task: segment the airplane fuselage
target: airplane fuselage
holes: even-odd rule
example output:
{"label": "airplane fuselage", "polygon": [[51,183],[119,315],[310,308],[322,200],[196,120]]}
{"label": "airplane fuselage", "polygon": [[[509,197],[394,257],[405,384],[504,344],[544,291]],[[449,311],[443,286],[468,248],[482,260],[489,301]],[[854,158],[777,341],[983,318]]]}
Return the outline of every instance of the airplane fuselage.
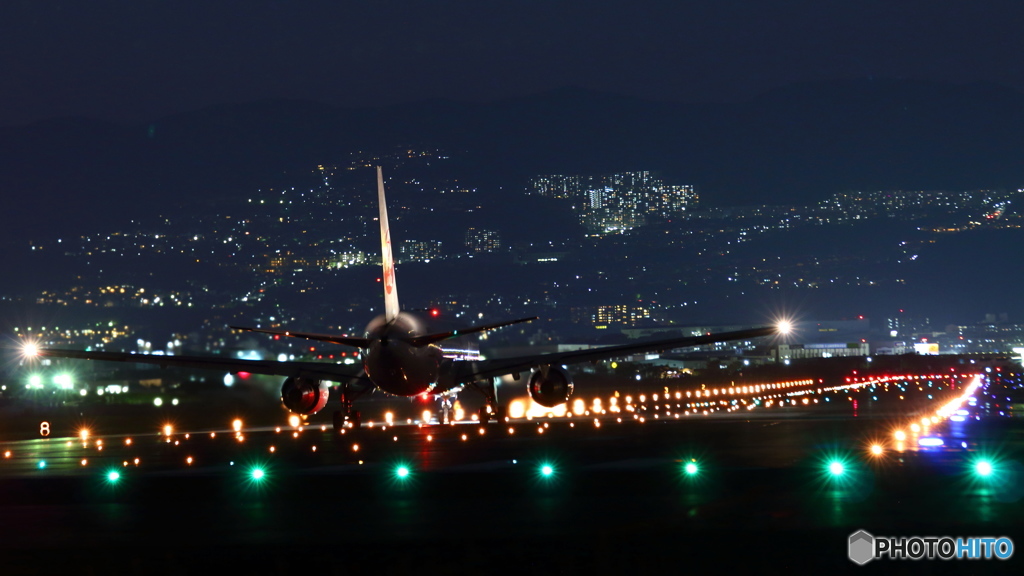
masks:
{"label": "airplane fuselage", "polygon": [[415,346],[407,340],[425,334],[419,318],[402,312],[389,324],[383,315],[376,318],[367,326],[366,335],[370,342],[369,347],[363,351],[363,367],[367,377],[381,390],[390,394],[402,396],[413,396],[433,390],[439,378],[442,360],[442,351],[436,344]]}

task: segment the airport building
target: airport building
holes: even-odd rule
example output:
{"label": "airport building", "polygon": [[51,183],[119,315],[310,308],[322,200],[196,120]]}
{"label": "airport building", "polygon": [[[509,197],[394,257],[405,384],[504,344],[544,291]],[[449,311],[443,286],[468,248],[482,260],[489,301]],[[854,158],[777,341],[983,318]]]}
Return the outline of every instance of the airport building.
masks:
{"label": "airport building", "polygon": [[778,349],[778,361],[786,361],[815,358],[870,356],[870,346],[866,341],[856,343],[828,343],[806,344],[779,344]]}

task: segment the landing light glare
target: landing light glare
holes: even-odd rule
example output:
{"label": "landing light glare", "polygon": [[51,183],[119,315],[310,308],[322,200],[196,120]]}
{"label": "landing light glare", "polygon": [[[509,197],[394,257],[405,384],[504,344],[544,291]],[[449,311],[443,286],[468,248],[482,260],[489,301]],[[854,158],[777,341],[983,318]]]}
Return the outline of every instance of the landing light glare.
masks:
{"label": "landing light glare", "polygon": [[23,345],[22,350],[22,354],[24,358],[29,359],[33,359],[39,357],[39,350],[38,345],[32,342],[30,342]]}

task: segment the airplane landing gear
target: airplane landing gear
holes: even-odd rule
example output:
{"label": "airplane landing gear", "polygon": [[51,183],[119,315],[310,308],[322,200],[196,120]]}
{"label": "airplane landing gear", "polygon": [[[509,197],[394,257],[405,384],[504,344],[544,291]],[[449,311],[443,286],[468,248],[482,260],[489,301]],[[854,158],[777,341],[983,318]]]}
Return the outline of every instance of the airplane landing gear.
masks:
{"label": "airplane landing gear", "polygon": [[442,396],[441,401],[441,412],[439,420],[440,424],[454,424],[454,411],[452,398],[448,396]]}
{"label": "airplane landing gear", "polygon": [[472,384],[472,387],[484,395],[486,404],[478,410],[479,423],[485,425],[492,418],[499,423],[504,423],[506,420],[507,412],[505,407],[498,404],[496,393],[496,388],[494,380],[489,382],[477,382]]}
{"label": "airplane landing gear", "polygon": [[361,413],[357,410],[353,410],[353,401],[360,394],[354,391],[348,383],[341,385],[341,398],[342,410],[335,411],[333,415],[333,427],[336,433],[340,433],[345,427],[346,423],[350,424],[353,429],[359,429],[361,425]]}
{"label": "airplane landing gear", "polygon": [[353,429],[359,429],[361,425],[361,415],[360,411],[351,409],[347,412],[339,410],[334,412],[333,417],[333,429],[339,434],[345,427],[346,423],[350,424]]}

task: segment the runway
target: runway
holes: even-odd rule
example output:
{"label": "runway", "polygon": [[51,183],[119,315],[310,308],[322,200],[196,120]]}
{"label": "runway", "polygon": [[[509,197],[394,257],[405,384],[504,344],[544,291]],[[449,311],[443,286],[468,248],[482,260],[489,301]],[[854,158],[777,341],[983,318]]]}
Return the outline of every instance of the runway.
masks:
{"label": "runway", "polygon": [[[400,422],[339,434],[318,425],[248,427],[244,422],[211,430],[159,429],[132,435],[53,437],[4,442],[0,473],[0,545],[4,574],[63,571],[188,574],[209,563],[212,569],[273,574],[316,572],[465,573],[501,569],[589,574],[630,570],[763,569],[768,566],[838,569],[857,567],[847,558],[846,538],[857,529],[892,535],[1005,535],[1022,542],[1024,428],[1015,420],[997,417],[937,422],[915,433],[907,425],[912,415],[881,409],[857,417],[825,407],[825,402],[776,410],[724,411],[713,415],[653,416],[651,409],[522,419],[503,424],[428,425]],[[896,563],[896,568],[964,569],[954,562]],[[1017,557],[982,568],[1020,569]],[[920,438],[943,438],[943,446],[921,446]],[[994,467],[986,477],[977,472],[982,459]],[[922,421],[917,407],[912,422]]]}

